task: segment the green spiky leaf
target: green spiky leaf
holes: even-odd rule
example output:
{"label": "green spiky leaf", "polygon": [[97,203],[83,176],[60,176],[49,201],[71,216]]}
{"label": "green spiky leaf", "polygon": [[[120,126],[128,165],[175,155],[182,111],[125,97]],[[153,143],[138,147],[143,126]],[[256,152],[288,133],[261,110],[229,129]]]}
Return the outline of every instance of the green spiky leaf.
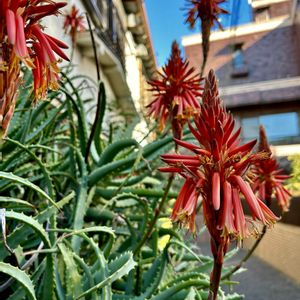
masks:
{"label": "green spiky leaf", "polygon": [[35,300],[36,300],[36,298],[33,284],[28,275],[23,271],[6,263],[2,262],[0,262],[0,272],[4,273],[10,276],[20,283],[26,291],[30,299]]}
{"label": "green spiky leaf", "polygon": [[103,288],[104,286],[112,284],[115,281],[129,273],[136,265],[136,263],[133,259],[133,256],[131,252],[127,252],[122,254],[116,259],[109,264],[110,275],[104,280],[99,283],[92,288],[88,290],[83,293],[78,297],[75,299],[80,299],[90,294],[96,290]]}

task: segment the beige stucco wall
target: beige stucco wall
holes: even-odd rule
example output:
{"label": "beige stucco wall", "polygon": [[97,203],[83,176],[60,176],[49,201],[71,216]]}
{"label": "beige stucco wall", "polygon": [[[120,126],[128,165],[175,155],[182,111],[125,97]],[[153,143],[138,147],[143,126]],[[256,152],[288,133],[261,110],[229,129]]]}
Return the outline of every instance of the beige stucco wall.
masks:
{"label": "beige stucco wall", "polygon": [[[261,242],[255,251],[255,255],[257,256],[285,274],[295,281],[300,284],[300,258],[299,254],[300,244],[300,227],[281,223],[277,223],[273,228],[269,229]],[[249,249],[255,241],[254,239],[246,239],[244,242],[244,247]]]}
{"label": "beige stucco wall", "polygon": [[[73,59],[74,69],[73,73],[78,74],[85,75],[91,77],[95,82],[97,77],[96,72],[96,68],[95,64],[93,60],[85,56],[81,53],[80,48],[76,47],[74,50]],[[46,31],[50,34],[63,41],[70,46],[66,51],[68,56],[71,57],[72,45],[70,37],[64,33],[63,27],[64,17],[63,15],[60,15],[56,17],[50,17],[46,18],[43,24],[46,26]],[[105,83],[107,95],[109,99],[116,99],[113,91],[105,75],[100,68],[101,74],[101,78]],[[80,0],[69,0],[67,6],[62,9],[63,13],[67,13],[70,11],[72,4],[75,4],[83,13],[85,10]],[[60,66],[65,66],[68,62],[63,62]]]}
{"label": "beige stucco wall", "polygon": [[[137,134],[134,136],[139,140],[147,130],[147,126],[146,122],[142,120],[145,111],[142,99],[145,87],[145,83],[141,84],[141,80],[145,80],[142,74],[142,60],[138,55],[136,45],[131,32],[127,30],[127,17],[121,0],[113,0],[114,4],[118,12],[125,35],[125,66],[126,70],[125,77],[125,83],[121,83],[128,86],[131,96],[117,98],[118,92],[114,90],[113,85],[117,79],[111,84],[104,72],[104,67],[100,66],[101,78],[105,85],[107,97],[107,106],[112,109],[106,113],[105,120],[104,130],[108,131],[110,123],[122,127],[125,120],[122,115],[122,111],[128,112],[132,110],[134,115],[137,111],[141,121],[137,126]],[[71,74],[78,75],[85,75],[90,77],[95,81],[97,81],[95,62],[91,55],[83,52],[82,48],[76,45],[73,55],[72,63],[74,67]],[[64,18],[63,14],[56,17],[49,17],[45,20],[44,24],[48,33],[63,41],[69,45],[69,49],[66,51],[68,56],[71,57],[72,49],[72,45],[70,37],[64,33],[63,26]],[[68,5],[62,9],[62,13],[68,13],[71,9],[71,7],[74,3],[80,11],[84,12],[86,11],[83,4],[83,0],[67,0]],[[95,109],[90,109],[95,106],[97,97],[94,94],[95,101],[88,103],[86,109],[91,112],[88,115],[88,120],[93,121]],[[91,97],[89,90],[84,96],[87,98]],[[81,47],[85,45],[85,42],[80,41]],[[62,62],[61,66],[66,66],[67,62]],[[102,53],[103,49],[99,47],[98,51]],[[131,108],[133,103],[136,112]]]}

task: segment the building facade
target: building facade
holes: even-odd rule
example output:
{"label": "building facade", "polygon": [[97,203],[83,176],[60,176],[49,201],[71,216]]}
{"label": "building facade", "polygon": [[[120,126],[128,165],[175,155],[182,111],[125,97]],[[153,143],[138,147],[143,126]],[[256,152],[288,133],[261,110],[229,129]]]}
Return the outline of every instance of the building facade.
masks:
{"label": "building facade", "polygon": [[[300,22],[299,5],[296,0],[252,0],[253,18],[251,23],[220,31],[214,31],[211,36],[210,51],[205,74],[210,67],[215,70],[218,78],[222,97],[227,106],[233,113],[243,128],[242,136],[245,141],[257,137],[259,125],[264,124],[271,144],[276,145],[275,150],[277,155],[287,155],[300,151]],[[200,69],[202,58],[201,35],[195,34],[181,38],[185,49],[186,55],[196,69]]]}
{"label": "building facade", "polygon": [[[238,125],[242,125],[242,136],[244,141],[258,137],[259,125],[264,125],[273,151],[280,158],[280,162],[283,167],[289,166],[286,156],[300,152],[300,14],[299,0],[252,0],[253,19],[251,23],[220,31],[213,32],[210,41],[210,50],[205,75],[212,67],[216,72],[219,82],[221,96],[227,107],[235,115]],[[300,220],[299,215],[300,207],[299,192],[295,192],[289,212],[283,215],[280,223],[267,233],[263,240],[255,251],[255,254],[297,282],[299,282],[300,275],[299,268],[300,264],[299,253]],[[202,59],[201,35],[195,34],[181,38],[187,57],[193,66],[200,71]],[[246,248],[251,248],[256,241],[249,239],[242,245]],[[272,209],[278,217],[281,213],[274,200],[272,204]],[[243,208],[250,214],[246,204]]]}
{"label": "building facade", "polygon": [[[148,25],[146,11],[142,1],[136,0],[69,0],[67,7],[63,8],[63,13],[67,13],[71,10],[71,6],[75,5],[79,10],[83,14],[87,13],[91,21],[95,40],[96,49],[102,81],[104,82],[106,88],[108,107],[111,107],[108,117],[108,123],[119,124],[128,123],[142,118],[143,106],[147,101],[148,94],[146,88],[146,81],[150,79],[156,70],[156,63]],[[64,18],[62,15],[57,18],[49,18],[46,25],[47,29],[50,33],[67,42],[69,46],[69,56],[72,56],[72,64],[74,65],[73,74],[87,75],[97,82],[97,77],[94,52],[92,42],[88,28],[87,22],[85,22],[87,30],[78,34],[76,43],[73,48],[71,38],[64,34],[63,27]],[[92,107],[96,105],[94,100],[87,109],[93,113]]]}

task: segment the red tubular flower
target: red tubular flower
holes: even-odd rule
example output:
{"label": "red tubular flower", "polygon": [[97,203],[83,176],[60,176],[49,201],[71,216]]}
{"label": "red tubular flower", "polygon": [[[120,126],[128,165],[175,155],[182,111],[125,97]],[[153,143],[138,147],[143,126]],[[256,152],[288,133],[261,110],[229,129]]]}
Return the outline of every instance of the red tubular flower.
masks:
{"label": "red tubular flower", "polygon": [[250,166],[269,158],[269,152],[250,153],[256,142],[255,140],[241,146],[239,137],[240,129],[234,131],[235,122],[231,114],[226,111],[219,97],[214,72],[210,71],[204,90],[201,108],[201,114],[194,118],[195,127],[189,124],[190,130],[200,145],[188,143],[174,138],[177,144],[193,152],[195,155],[168,154],[162,156],[162,160],[170,166],[159,169],[164,172],[178,173],[187,180],[180,193],[173,210],[172,219],[177,222],[188,224],[190,228],[195,229],[193,216],[195,212],[199,196],[202,196],[205,222],[214,240],[220,242],[225,239],[244,238],[249,234],[254,223],[244,215],[240,199],[243,195],[249,207],[254,221],[260,221],[267,226],[272,224],[278,219],[267,207],[258,196],[256,196],[247,180],[247,171]]}
{"label": "red tubular flower", "polygon": [[[195,231],[195,218],[198,199],[202,197],[204,219],[211,237],[211,248],[214,258],[214,265],[211,278],[209,299],[217,299],[223,261],[230,242],[235,239],[240,240],[246,237],[252,232],[257,233],[255,226],[256,221],[269,226],[279,220],[253,191],[247,180],[247,172],[250,166],[261,161],[269,158],[270,152],[259,152],[254,155],[251,151],[256,142],[255,140],[242,145],[240,143],[240,129],[234,131],[235,123],[233,117],[226,111],[219,97],[214,71],[210,71],[205,85],[201,107],[201,113],[194,118],[195,128],[189,123],[189,128],[199,145],[189,143],[175,138],[175,143],[192,152],[193,155],[170,154],[162,155],[162,160],[170,166],[161,168],[160,171],[181,174],[185,181],[174,206],[171,218],[175,221],[188,226],[190,230]],[[241,202],[241,196],[244,197],[251,211],[252,219],[245,217]]]}
{"label": "red tubular flower", "polygon": [[74,45],[76,41],[77,33],[80,32],[85,31],[84,18],[84,16],[79,14],[79,10],[77,9],[75,5],[73,5],[70,13],[65,15],[64,27],[65,33],[70,35],[72,40],[72,42]]}
{"label": "red tubular flower", "polygon": [[11,118],[12,118],[16,103],[17,94],[17,90],[20,84],[20,66],[17,58],[14,53],[9,50],[7,45],[3,45],[0,49],[0,139],[6,135]]}
{"label": "red tubular flower", "polygon": [[20,61],[23,61],[27,67],[32,69],[34,80],[34,96],[35,101],[46,96],[48,88],[54,89],[58,87],[58,75],[59,69],[57,65],[58,61],[56,54],[67,61],[68,59],[62,50],[69,47],[64,43],[44,33],[43,28],[39,22],[44,17],[58,14],[60,8],[64,7],[66,4],[62,2],[56,2],[49,0],[2,0],[0,3],[0,138],[6,134],[10,120],[13,114],[18,90],[21,78],[20,71]]}
{"label": "red tubular flower", "polygon": [[201,89],[200,85],[201,79],[199,75],[194,73],[194,68],[189,68],[189,64],[187,60],[183,60],[179,47],[175,40],[172,45],[172,53],[167,63],[159,74],[161,78],[148,82],[151,86],[150,90],[154,92],[155,99],[148,105],[150,115],[159,120],[159,127],[162,131],[168,118],[172,126],[173,133],[176,138],[180,139],[182,134],[182,129],[186,121],[191,117],[200,113],[200,106],[197,97],[201,96]]}
{"label": "red tubular flower", "polygon": [[203,73],[204,69],[206,63],[209,50],[209,39],[212,25],[213,25],[215,21],[222,30],[222,27],[218,19],[218,16],[223,13],[223,14],[227,14],[227,11],[218,6],[227,0],[187,0],[187,10],[188,10],[186,19],[186,23],[189,23],[190,27],[193,28],[198,18],[201,22],[202,42],[203,58],[202,69],[201,73]]}
{"label": "red tubular flower", "polygon": [[[256,175],[252,187],[258,194],[261,199],[266,201],[267,205],[270,207],[273,193],[279,204],[283,212],[288,211],[291,197],[291,193],[283,186],[283,182],[291,177],[284,174],[283,170],[279,168],[276,159],[272,156],[266,160],[257,162],[253,169],[254,174]],[[264,128],[260,125],[260,136],[259,151],[270,151],[270,149]]]}

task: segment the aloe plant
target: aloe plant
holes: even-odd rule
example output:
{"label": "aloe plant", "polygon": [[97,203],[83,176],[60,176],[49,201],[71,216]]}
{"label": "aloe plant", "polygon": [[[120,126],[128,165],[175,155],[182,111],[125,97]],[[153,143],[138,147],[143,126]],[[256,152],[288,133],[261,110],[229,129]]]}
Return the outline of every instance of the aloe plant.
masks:
{"label": "aloe plant", "polygon": [[[161,218],[169,215],[168,202],[177,195],[176,189],[165,192],[163,180],[156,172],[160,154],[169,150],[173,146],[172,136],[165,136],[143,147],[129,135],[119,139],[106,140],[102,132],[105,108],[99,109],[100,115],[96,124],[90,124],[86,118],[85,101],[81,80],[88,82],[88,78],[69,77],[64,75],[60,91],[50,93],[49,99],[33,108],[30,104],[32,95],[26,88],[20,91],[18,105],[10,126],[8,137],[1,143],[0,190],[2,237],[0,244],[0,299],[93,299],[205,299],[208,293],[210,272],[213,264],[213,259],[192,251],[189,244],[182,243],[182,235],[174,228],[165,228]],[[157,216],[155,210],[164,193],[167,204]],[[104,86],[101,82],[99,90],[102,105],[106,102]],[[25,87],[33,79],[25,71]],[[240,299],[237,294],[224,299]],[[154,227],[146,236],[149,224]],[[161,246],[162,238],[167,241]]]}

